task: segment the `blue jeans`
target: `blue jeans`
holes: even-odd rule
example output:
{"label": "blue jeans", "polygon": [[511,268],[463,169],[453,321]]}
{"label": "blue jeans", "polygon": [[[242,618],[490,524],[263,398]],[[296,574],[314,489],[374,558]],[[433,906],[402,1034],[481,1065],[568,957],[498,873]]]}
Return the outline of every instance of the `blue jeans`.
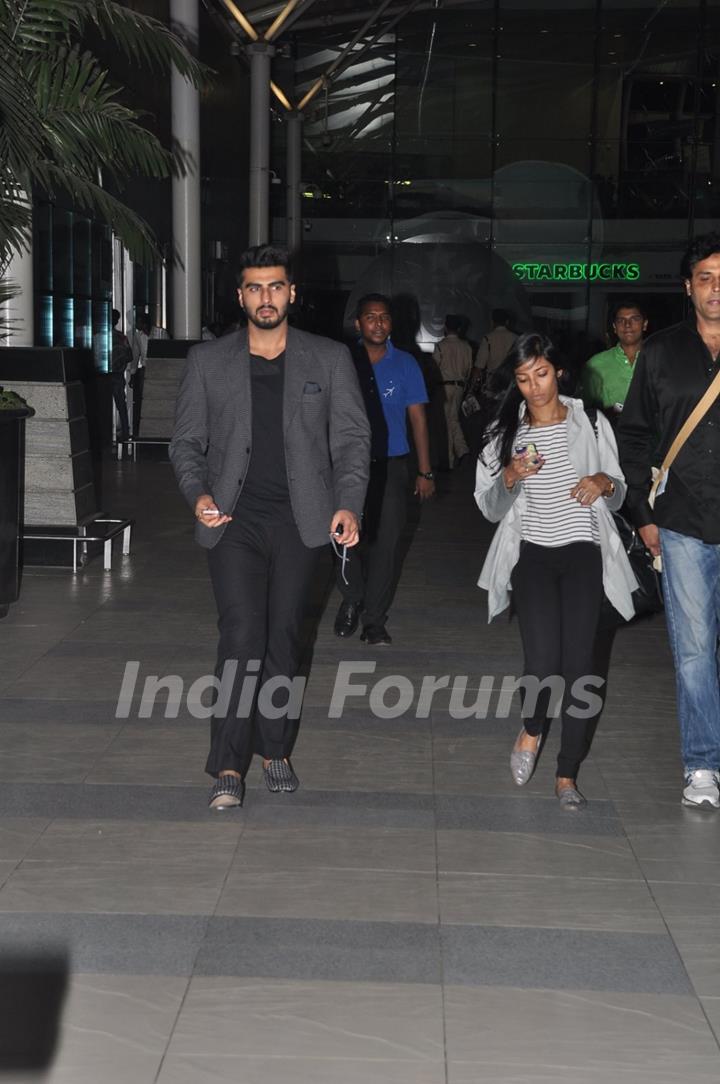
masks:
{"label": "blue jeans", "polygon": [[695,538],[662,528],[660,532],[663,567],[663,584],[667,625],[676,671],[676,683],[682,754],[685,770],[705,769],[718,770],[720,766],[720,682],[718,670],[718,638],[720,634],[720,545],[705,543]]}

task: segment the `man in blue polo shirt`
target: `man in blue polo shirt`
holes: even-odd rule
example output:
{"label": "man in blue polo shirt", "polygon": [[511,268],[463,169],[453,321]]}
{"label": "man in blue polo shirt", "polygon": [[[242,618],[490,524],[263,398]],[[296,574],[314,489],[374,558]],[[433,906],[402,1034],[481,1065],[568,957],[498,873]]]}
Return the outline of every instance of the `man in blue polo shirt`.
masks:
{"label": "man in blue polo shirt", "polygon": [[409,445],[407,431],[409,421],[419,470],[414,483],[414,494],[424,501],[435,494],[435,486],[430,464],[428,429],[425,408],[427,393],[420,367],[412,355],[394,347],[390,339],[392,324],[389,299],[382,294],[367,294],[358,302],[356,324],[360,340],[353,354],[371,428],[371,467],[360,542],[346,560],[344,570],[338,562],[337,582],[343,597],[334,625],[336,636],[349,637],[356,631],[361,613],[363,625],[362,641],[372,645],[391,644],[391,638],[386,629],[387,614],[395,587],[398,543],[406,520]]}

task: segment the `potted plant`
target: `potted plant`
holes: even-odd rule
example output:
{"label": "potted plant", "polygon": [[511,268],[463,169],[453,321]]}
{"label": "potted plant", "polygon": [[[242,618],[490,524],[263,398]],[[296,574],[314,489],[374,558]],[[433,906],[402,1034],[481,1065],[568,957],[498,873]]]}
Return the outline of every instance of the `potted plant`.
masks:
{"label": "potted plant", "polygon": [[25,420],[34,414],[34,410],[16,393],[4,390],[0,386],[0,619],[6,615],[10,604],[18,599],[20,583],[22,523],[24,488],[24,456]]}

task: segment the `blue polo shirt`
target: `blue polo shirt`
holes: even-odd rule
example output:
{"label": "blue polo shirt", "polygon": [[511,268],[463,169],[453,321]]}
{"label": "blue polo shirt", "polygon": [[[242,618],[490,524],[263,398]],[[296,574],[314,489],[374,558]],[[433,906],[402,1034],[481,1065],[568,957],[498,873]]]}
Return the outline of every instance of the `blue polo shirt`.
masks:
{"label": "blue polo shirt", "polygon": [[395,348],[389,338],[386,345],[386,353],[380,361],[371,366],[388,430],[387,443],[387,453],[388,457],[406,455],[409,451],[406,410],[408,406],[427,403],[428,399],[424,380],[421,369],[413,356],[407,352]]}

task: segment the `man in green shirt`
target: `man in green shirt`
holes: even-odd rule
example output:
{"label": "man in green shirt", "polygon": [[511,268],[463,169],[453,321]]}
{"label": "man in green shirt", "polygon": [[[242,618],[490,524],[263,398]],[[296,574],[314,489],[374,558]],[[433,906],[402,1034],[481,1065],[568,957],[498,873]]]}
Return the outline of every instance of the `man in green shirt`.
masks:
{"label": "man in green shirt", "polygon": [[632,300],[623,300],[614,307],[612,328],[617,340],[616,345],[610,349],[599,353],[590,358],[582,372],[582,397],[586,405],[593,406],[619,414],[622,410],[632,376],[634,364],[638,356],[648,324],[647,316],[642,306]]}

